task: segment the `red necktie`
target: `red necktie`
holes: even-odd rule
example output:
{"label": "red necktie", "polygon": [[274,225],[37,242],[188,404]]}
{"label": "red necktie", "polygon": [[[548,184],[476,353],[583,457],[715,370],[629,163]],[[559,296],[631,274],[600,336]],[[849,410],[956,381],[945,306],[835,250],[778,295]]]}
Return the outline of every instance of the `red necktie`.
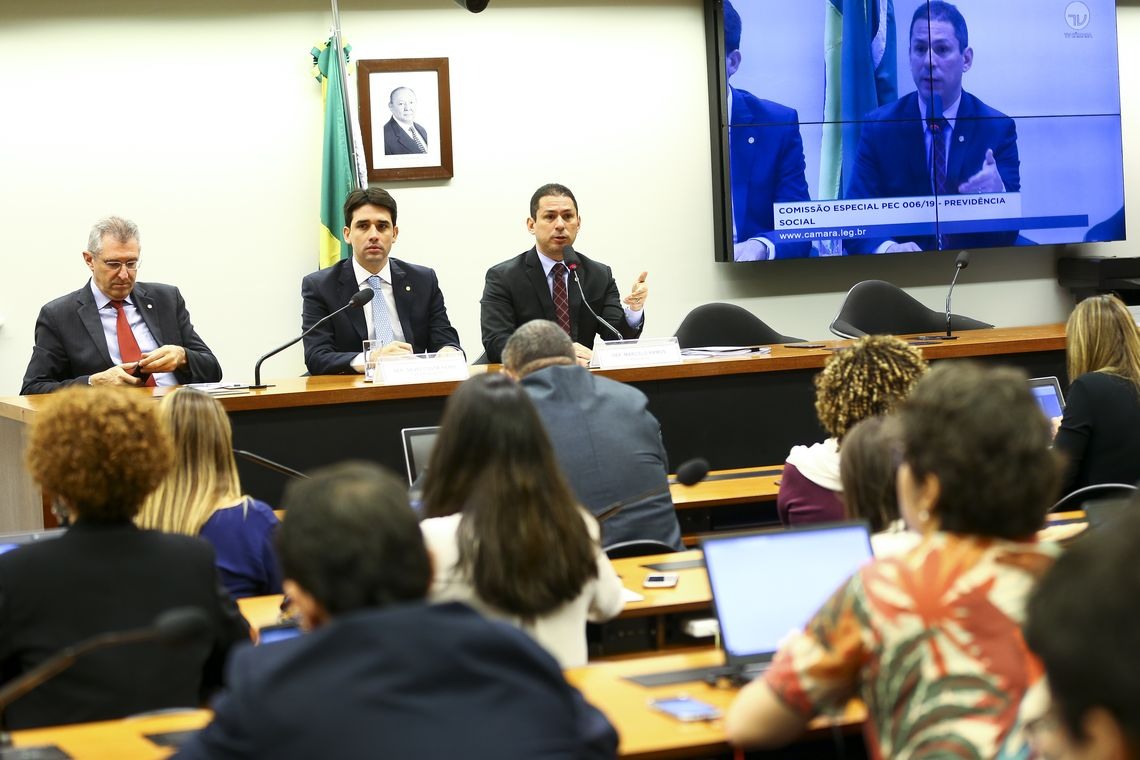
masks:
{"label": "red necktie", "polygon": [[932,157],[933,185],[935,193],[940,195],[947,192],[946,182],[947,178],[947,157],[946,142],[947,132],[950,127],[949,122],[944,117],[930,121],[930,128],[932,139]]}
{"label": "red necktie", "polygon": [[556,262],[550,271],[553,277],[552,288],[552,296],[555,308],[556,318],[559,325],[567,334],[571,336],[571,327],[567,288],[564,275],[567,270],[563,262]]}
{"label": "red necktie", "polygon": [[[123,307],[123,301],[117,300],[110,301],[117,313],[117,319],[116,330],[121,359],[122,363],[137,362],[142,358],[141,350],[127,320]],[[152,387],[156,385],[153,374],[147,374],[144,385]]]}

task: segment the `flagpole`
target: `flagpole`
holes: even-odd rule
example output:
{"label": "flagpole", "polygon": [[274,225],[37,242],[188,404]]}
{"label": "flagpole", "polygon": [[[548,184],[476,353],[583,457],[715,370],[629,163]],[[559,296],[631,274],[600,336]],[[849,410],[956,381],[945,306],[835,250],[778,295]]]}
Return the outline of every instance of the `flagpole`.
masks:
{"label": "flagpole", "polygon": [[357,168],[360,164],[358,149],[352,124],[352,114],[347,85],[348,82],[346,64],[342,39],[338,4],[337,0],[331,0],[331,8],[333,20],[333,31],[334,51],[338,68],[340,74],[342,106],[346,121],[345,126],[347,142],[352,159],[352,167],[353,185],[355,189],[360,189],[360,180]]}

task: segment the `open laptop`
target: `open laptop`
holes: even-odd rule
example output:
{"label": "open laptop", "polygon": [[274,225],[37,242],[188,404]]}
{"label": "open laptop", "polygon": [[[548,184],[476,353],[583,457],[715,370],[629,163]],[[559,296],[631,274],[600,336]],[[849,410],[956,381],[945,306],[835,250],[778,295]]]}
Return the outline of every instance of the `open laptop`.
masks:
{"label": "open laptop", "polygon": [[780,643],[791,631],[800,630],[852,573],[872,557],[869,528],[867,522],[856,521],[790,529],[707,536],[701,542],[729,674],[748,680],[767,669]]}
{"label": "open laptop", "polygon": [[427,427],[405,428],[401,430],[409,486],[413,485],[426,468],[439,431],[439,426]]}
{"label": "open laptop", "polygon": [[4,534],[0,534],[0,555],[24,545],[57,538],[65,532],[66,528],[56,528],[54,529],[43,529],[32,531]]}
{"label": "open laptop", "polygon": [[1060,385],[1057,377],[1040,377],[1028,379],[1030,389],[1042,410],[1048,419],[1062,417],[1064,408],[1064,400]]}

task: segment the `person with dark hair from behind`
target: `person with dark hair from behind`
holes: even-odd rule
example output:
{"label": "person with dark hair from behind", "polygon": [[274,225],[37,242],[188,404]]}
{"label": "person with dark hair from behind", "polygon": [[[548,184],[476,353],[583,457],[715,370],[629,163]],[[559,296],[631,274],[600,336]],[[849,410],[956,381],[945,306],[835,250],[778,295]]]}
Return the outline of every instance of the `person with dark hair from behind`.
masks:
{"label": "person with dark hair from behind", "polygon": [[868,417],[888,413],[904,398],[928,368],[919,350],[896,337],[869,335],[855,341],[850,348],[833,353],[814,380],[816,391],[815,407],[819,421],[829,437],[819,444],[793,446],[785,463],[777,499],[778,514],[783,524],[791,526],[815,522],[829,522],[843,519],[845,512],[840,496],[842,488],[840,478],[841,445],[848,430],[858,422]]}
{"label": "person with dark hair from behind", "polygon": [[908,550],[918,543],[921,535],[908,529],[900,514],[897,493],[897,460],[902,444],[901,422],[893,415],[876,415],[863,420],[850,429],[844,439],[839,469],[846,518],[867,520],[872,533],[871,540],[874,557],[881,558],[897,555]]}
{"label": "person with dark hair from behind", "polygon": [[[810,200],[805,173],[806,166],[797,112],[793,109],[729,85],[727,101],[731,166],[731,185],[733,220],[734,261],[749,261],[806,257],[812,252],[812,244],[803,242],[778,243],[775,238],[774,203]],[[724,0],[724,33],[726,57],[726,80],[731,80],[741,64],[742,20],[731,2]]]}
{"label": "person with dark hair from behind", "polygon": [[112,719],[165,708],[196,707],[220,684],[225,655],[233,643],[248,639],[248,630],[234,603],[220,587],[211,547],[198,539],[137,529],[132,521],[144,500],[170,470],[173,455],[170,437],[159,423],[154,402],[148,397],[121,388],[63,388],[40,406],[32,422],[27,443],[27,467],[45,495],[60,507],[74,524],[59,538],[17,548],[0,556],[0,683],[30,672],[64,648],[97,635],[152,626],[159,615],[175,608],[197,607],[208,620],[208,631],[175,651],[158,642],[125,644],[80,658],[70,668],[9,705],[2,718],[7,729]]}
{"label": "person with dark hair from behind", "polygon": [[1005,368],[989,369],[965,360],[941,363],[919,382],[898,410],[903,429],[897,491],[903,518],[923,536],[918,546],[898,556],[870,561],[845,582],[804,627],[781,647],[765,677],[743,688],[726,717],[726,734],[735,745],[777,747],[800,735],[811,718],[858,695],[867,707],[866,733],[872,757],[1017,757],[1025,745],[1018,712],[1024,694],[1039,681],[1042,669],[1020,635],[1028,595],[1060,550],[1055,544],[1038,541],[1035,535],[1056,495],[1061,462],[1050,446],[1050,431],[1021,371]]}
{"label": "person with dark hair from behind", "polygon": [[460,350],[458,334],[450,322],[435,270],[389,257],[399,233],[396,200],[383,188],[369,187],[352,191],[345,199],[343,236],[353,249],[352,257],[306,276],[301,283],[303,331],[313,328],[318,321],[346,305],[360,289],[371,288],[375,295],[367,305],[345,310],[303,338],[307,371],[314,375],[364,373],[363,341],[372,340],[383,342],[376,355],[389,355]]}
{"label": "person with dark hair from behind", "polygon": [[[852,178],[845,192],[847,199],[1015,192],[1020,190],[1020,168],[1015,121],[963,89],[962,80],[974,62],[966,21],[956,6],[942,0],[919,3],[912,17],[908,36],[910,68],[917,90],[868,114],[861,133]],[[1014,245],[1018,230],[1000,231],[918,236],[900,236],[895,239],[859,239],[844,241],[847,253],[883,253]]]}
{"label": "person with dark hair from behind", "polygon": [[[632,499],[602,525],[603,547],[632,540],[654,540],[680,550],[684,548],[668,482],[667,460],[658,420],[648,411],[646,395],[631,386],[590,373],[587,369],[577,365],[572,340],[553,321],[533,320],[518,328],[508,341],[503,352],[504,371],[519,381],[529,395],[554,446],[554,452],[579,502],[596,515],[617,503]],[[636,498],[652,490],[657,492],[648,498]]]}
{"label": "person with dark hair from behind", "polygon": [[1073,310],[1066,324],[1066,348],[1068,376],[1071,380],[1066,406],[1056,435],[1055,445],[1067,458],[1068,464],[1062,492],[1068,493],[1085,486],[1104,483],[1134,484],[1140,477],[1140,335],[1129,309],[1114,295],[1099,295],[1082,300]]}
{"label": "person with dark hair from behind", "polygon": [[524,634],[503,623],[491,621],[461,603],[429,605],[424,602],[432,577],[431,561],[403,486],[373,464],[347,463],[313,472],[311,479],[290,483],[283,500],[289,514],[278,534],[278,548],[286,579],[286,592],[296,605],[307,633],[293,639],[236,651],[228,667],[228,689],[216,703],[214,720],[183,747],[178,758],[250,758],[381,757],[404,758],[612,758],[616,751],[616,734],[605,718],[567,684],[556,662]]}
{"label": "person with dark hair from behind", "polygon": [[1052,760],[1124,760],[1140,758],[1140,694],[1136,680],[1140,670],[1140,563],[1140,501],[1135,500],[1108,530],[1098,530],[1075,541],[1044,576],[1029,601],[1025,631],[1026,642],[1044,664],[1052,705],[1031,735],[1053,751],[1041,755]]}
{"label": "person with dark hair from behind", "polygon": [[[583,363],[590,360],[596,335],[607,341],[617,338],[632,339],[640,337],[644,324],[644,306],[648,294],[647,273],[642,271],[628,295],[622,298],[609,266],[578,252],[576,266],[572,274],[569,267],[576,262],[564,262],[565,249],[576,241],[581,223],[576,198],[568,187],[548,182],[531,195],[527,226],[536,243],[530,250],[490,268],[486,274],[484,290],[480,302],[480,321],[482,341],[488,362],[499,363],[507,339],[519,326],[535,319],[553,320],[568,333],[574,342],[576,355]],[[603,320],[609,327],[598,324]]]}
{"label": "person with dark hair from behind", "polygon": [[161,422],[171,434],[175,448],[175,466],[146,500],[135,522],[141,527],[205,538],[214,548],[218,567],[226,589],[235,598],[282,593],[281,576],[273,546],[273,535],[280,522],[269,505],[242,493],[233,447],[232,432],[228,416],[219,400],[196,388],[178,388],[164,396],[158,405]]}
{"label": "person with dark hair from behind", "polygon": [[490,616],[506,619],[528,632],[566,668],[587,664],[586,622],[604,622],[622,610],[622,583],[599,545],[599,527],[595,518],[578,504],[555,458],[549,438],[526,392],[504,374],[488,373],[467,379],[450,397],[445,406],[439,437],[432,451],[423,497],[426,518],[420,526],[436,564],[431,596],[435,601],[463,600]]}

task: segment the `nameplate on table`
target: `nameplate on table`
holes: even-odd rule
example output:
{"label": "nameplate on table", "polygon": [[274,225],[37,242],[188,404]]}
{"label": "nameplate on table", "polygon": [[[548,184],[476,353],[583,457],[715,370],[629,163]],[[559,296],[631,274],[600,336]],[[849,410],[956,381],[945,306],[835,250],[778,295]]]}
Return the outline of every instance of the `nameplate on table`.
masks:
{"label": "nameplate on table", "polygon": [[378,362],[379,378],[381,383],[387,385],[396,385],[435,382],[460,381],[468,379],[469,373],[465,357],[461,352],[447,352],[440,354],[422,354],[381,357]]}
{"label": "nameplate on table", "polygon": [[604,369],[612,369],[679,364],[683,361],[677,337],[600,342],[594,348],[592,365]]}

